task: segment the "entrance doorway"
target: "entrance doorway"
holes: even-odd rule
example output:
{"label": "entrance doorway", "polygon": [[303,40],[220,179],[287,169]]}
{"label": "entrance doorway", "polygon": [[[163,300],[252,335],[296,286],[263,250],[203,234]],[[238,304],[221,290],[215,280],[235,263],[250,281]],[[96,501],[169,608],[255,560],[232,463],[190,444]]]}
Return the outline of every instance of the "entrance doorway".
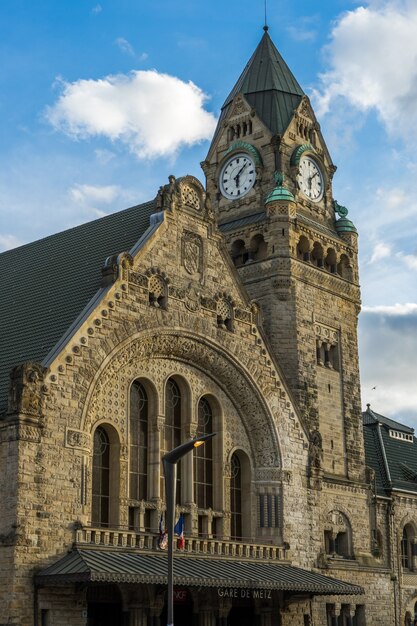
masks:
{"label": "entrance doorway", "polygon": [[235,606],[231,608],[227,621],[227,626],[252,626],[255,622],[254,614],[252,606]]}
{"label": "entrance doorway", "polygon": [[89,588],[87,594],[87,622],[88,626],[123,626],[122,621],[122,607],[120,593],[117,587],[113,585],[98,585]]}
{"label": "entrance doorway", "polygon": [[117,604],[109,604],[92,603],[88,605],[88,626],[122,626],[122,619],[121,606]]}

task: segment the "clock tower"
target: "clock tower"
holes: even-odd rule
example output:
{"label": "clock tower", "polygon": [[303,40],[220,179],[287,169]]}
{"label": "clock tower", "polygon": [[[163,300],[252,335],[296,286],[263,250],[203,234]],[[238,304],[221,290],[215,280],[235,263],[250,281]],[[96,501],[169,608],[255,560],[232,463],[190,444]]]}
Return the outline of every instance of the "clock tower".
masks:
{"label": "clock tower", "polygon": [[357,318],[360,308],[357,256],[357,231],[347,216],[347,210],[336,202],[332,193],[332,179],[336,169],[332,161],[310,102],[272,41],[266,26],[262,39],[223,106],[218,125],[203,167],[214,210],[238,272],[250,295],[260,306],[262,324],[275,358],[308,426],[312,438],[321,449],[321,469],[324,476],[361,480],[364,469],[357,342]]}

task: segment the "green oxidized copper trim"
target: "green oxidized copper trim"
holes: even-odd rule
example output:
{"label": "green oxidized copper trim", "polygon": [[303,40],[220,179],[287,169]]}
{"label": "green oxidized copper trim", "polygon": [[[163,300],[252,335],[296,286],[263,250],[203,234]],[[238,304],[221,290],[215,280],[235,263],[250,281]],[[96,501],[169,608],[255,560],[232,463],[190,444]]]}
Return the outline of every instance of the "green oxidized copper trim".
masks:
{"label": "green oxidized copper trim", "polygon": [[336,200],[333,200],[333,207],[336,213],[342,218],[347,216],[348,214],[348,209],[344,206],[340,205]]}
{"label": "green oxidized copper trim", "polygon": [[284,182],[284,174],[279,171],[274,171],[274,178],[276,183],[276,187],[266,196],[265,201],[265,205],[271,202],[280,201],[295,202],[294,196],[287,188],[283,186]]}
{"label": "green oxidized copper trim", "polygon": [[353,233],[357,234],[357,230],[352,221],[346,218],[343,218],[343,217],[338,220],[336,220],[335,225],[336,230],[338,234],[345,233]]}
{"label": "green oxidized copper trim", "polygon": [[357,233],[357,230],[352,221],[347,218],[348,213],[348,209],[344,206],[340,205],[336,200],[333,200],[333,207],[335,211],[339,216],[340,219],[336,220],[335,225],[336,230],[338,234],[343,233]]}
{"label": "green oxidized copper trim", "polygon": [[296,165],[298,166],[301,158],[302,154],[307,151],[315,153],[316,152],[314,148],[311,144],[307,143],[297,147],[293,152],[291,156],[290,164],[293,166]]}
{"label": "green oxidized copper trim", "polygon": [[254,159],[256,165],[263,165],[262,159],[257,149],[249,143],[240,140],[232,143],[225,153],[225,157],[231,152],[237,150],[242,150],[246,151],[250,153]]}

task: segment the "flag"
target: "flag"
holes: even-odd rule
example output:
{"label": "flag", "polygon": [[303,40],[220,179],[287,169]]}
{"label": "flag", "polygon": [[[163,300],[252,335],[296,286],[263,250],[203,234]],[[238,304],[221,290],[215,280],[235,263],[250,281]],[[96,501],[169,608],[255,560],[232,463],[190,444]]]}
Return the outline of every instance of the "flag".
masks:
{"label": "flag", "polygon": [[162,513],[160,517],[159,528],[159,532],[158,545],[159,549],[164,550],[166,550],[168,545],[168,534],[164,529],[163,522],[163,518]]}
{"label": "flag", "polygon": [[183,550],[185,546],[184,533],[184,519],[183,514],[180,514],[180,516],[177,522],[174,527],[174,534],[178,536],[177,545],[177,549],[182,550]]}

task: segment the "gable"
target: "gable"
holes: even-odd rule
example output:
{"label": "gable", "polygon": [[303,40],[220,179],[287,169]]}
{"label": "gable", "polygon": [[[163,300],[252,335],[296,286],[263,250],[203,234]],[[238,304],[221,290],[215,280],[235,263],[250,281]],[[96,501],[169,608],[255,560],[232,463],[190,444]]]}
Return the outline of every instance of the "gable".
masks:
{"label": "gable", "polygon": [[0,293],[4,294],[0,312],[0,412],[6,409],[10,370],[23,361],[42,361],[55,344],[71,325],[100,287],[102,278],[101,271],[107,257],[130,249],[149,226],[150,215],[157,209],[154,200],[48,237],[30,244],[0,254]]}

